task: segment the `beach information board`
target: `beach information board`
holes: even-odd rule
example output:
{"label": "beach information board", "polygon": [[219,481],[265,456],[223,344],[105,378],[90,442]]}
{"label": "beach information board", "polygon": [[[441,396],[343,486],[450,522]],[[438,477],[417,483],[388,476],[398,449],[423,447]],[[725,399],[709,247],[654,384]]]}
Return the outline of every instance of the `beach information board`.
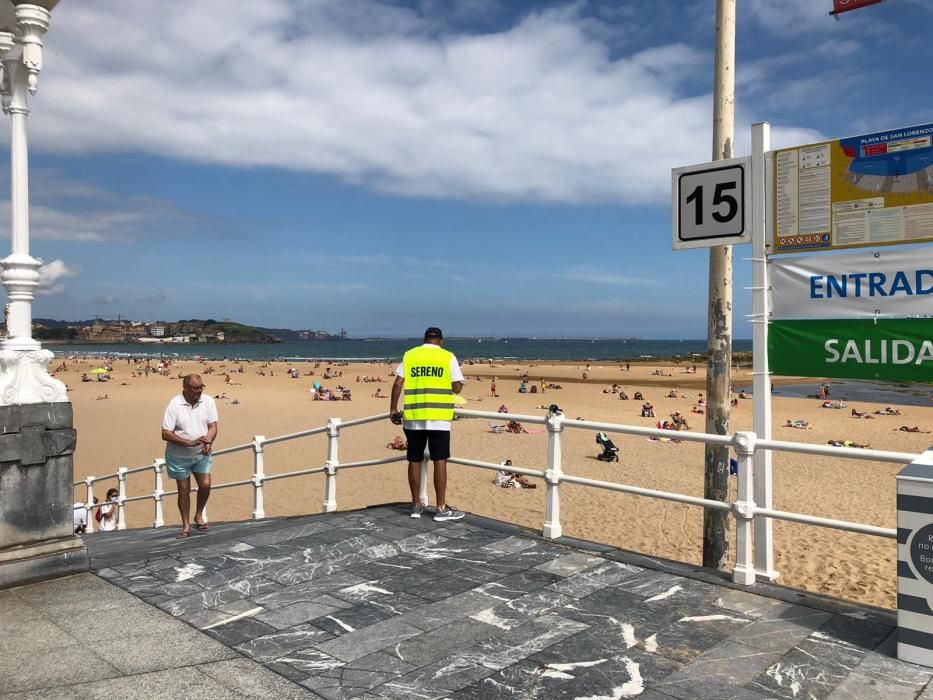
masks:
{"label": "beach information board", "polygon": [[773,215],[770,254],[809,250],[824,250],[933,241],[933,123],[773,151]]}
{"label": "beach information board", "polygon": [[771,371],[777,375],[929,382],[933,376],[933,246],[911,249],[889,249],[772,259],[771,270],[772,289],[768,341],[768,360]]}

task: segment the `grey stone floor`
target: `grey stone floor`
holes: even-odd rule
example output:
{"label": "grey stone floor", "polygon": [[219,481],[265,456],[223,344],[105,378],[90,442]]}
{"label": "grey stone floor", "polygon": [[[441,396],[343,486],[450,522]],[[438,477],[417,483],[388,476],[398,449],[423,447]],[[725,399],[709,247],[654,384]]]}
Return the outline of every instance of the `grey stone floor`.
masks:
{"label": "grey stone floor", "polygon": [[[178,542],[170,529],[97,534],[87,538],[96,574],[0,593],[2,692],[39,691],[23,697],[153,697],[171,680],[191,685],[178,696],[372,698],[583,698],[590,700],[697,698],[933,698],[933,671],[895,660],[894,614],[765,584],[739,590],[714,572],[570,539],[550,543],[521,528],[473,516],[452,524],[410,519],[401,506],[386,506],[347,513],[218,525]],[[40,656],[55,659],[36,672],[24,672]]]}
{"label": "grey stone floor", "polygon": [[85,574],[0,592],[0,698],[150,698],[163,697],[215,699],[235,697],[290,698],[307,697],[300,688],[230,648],[92,574]]}

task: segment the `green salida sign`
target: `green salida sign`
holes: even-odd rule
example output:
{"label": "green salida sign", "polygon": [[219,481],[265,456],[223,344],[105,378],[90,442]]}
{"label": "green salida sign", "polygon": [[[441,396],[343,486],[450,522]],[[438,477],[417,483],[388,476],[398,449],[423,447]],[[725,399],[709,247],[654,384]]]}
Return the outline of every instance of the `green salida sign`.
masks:
{"label": "green salida sign", "polygon": [[933,245],[909,250],[890,250],[772,259],[771,271],[772,288],[768,344],[770,370],[779,375],[931,382],[933,378]]}

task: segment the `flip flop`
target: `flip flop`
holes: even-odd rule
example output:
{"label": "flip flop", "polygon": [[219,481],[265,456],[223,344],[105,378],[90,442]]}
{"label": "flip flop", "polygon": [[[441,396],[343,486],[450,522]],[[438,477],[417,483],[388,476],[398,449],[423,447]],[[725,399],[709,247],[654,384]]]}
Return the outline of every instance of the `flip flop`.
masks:
{"label": "flip flop", "polygon": [[180,539],[178,540],[184,539],[190,536],[190,532],[183,531],[176,535],[176,539]]}
{"label": "flip flop", "polygon": [[195,522],[194,524],[197,529],[203,531],[207,531],[209,528],[208,524]]}

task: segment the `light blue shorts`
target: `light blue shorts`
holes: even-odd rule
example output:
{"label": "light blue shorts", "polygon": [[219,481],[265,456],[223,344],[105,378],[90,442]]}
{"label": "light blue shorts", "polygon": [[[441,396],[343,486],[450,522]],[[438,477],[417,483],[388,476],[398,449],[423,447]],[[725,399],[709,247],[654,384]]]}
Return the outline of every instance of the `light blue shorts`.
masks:
{"label": "light blue shorts", "polygon": [[212,461],[212,455],[196,455],[192,457],[180,457],[166,453],[165,457],[167,473],[170,478],[177,481],[188,479],[192,473],[209,473]]}

